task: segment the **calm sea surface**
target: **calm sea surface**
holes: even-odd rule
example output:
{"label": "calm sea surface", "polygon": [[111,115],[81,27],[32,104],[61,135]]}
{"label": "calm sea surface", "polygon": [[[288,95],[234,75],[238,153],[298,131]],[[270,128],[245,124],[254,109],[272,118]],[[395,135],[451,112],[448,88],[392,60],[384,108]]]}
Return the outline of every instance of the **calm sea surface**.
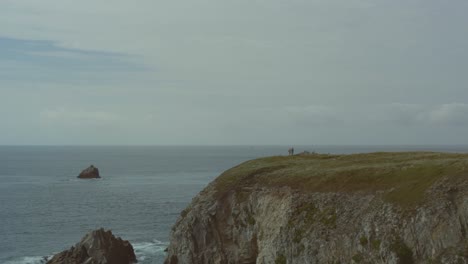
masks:
{"label": "calm sea surface", "polygon": [[[162,263],[164,258],[164,250],[167,246],[170,230],[182,210],[190,203],[191,199],[211,181],[223,171],[246,160],[266,156],[287,154],[288,147],[275,146],[209,147],[90,147],[65,146],[61,147],[20,147],[0,146],[0,263],[36,264],[41,263],[41,259],[68,248],[80,240],[83,235],[91,230],[102,227],[110,229],[117,235],[133,243],[140,264]],[[468,152],[468,146],[455,147],[451,146],[371,146],[296,146],[296,152],[305,150],[326,153],[355,153],[362,152],[424,150],[458,152]],[[96,180],[80,180],[76,178],[79,172],[92,164],[98,167],[103,178]]]}

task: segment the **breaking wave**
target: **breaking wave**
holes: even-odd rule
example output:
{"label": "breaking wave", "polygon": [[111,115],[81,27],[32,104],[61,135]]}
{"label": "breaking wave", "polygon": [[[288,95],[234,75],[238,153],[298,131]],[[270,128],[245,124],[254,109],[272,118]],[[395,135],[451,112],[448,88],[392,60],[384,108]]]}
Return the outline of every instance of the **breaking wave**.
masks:
{"label": "breaking wave", "polygon": [[157,240],[153,240],[152,242],[148,242],[132,243],[138,261],[144,261],[145,259],[149,259],[152,257],[158,256],[162,256],[165,254],[165,250],[169,244],[168,242],[164,242]]}
{"label": "breaking wave", "polygon": [[[168,242],[164,242],[157,240],[153,240],[152,242],[148,242],[132,243],[135,253],[139,262],[145,262],[145,260],[150,260],[156,257],[161,257],[165,255],[165,250],[169,244]],[[52,258],[53,255],[49,256],[34,256],[22,257],[6,261],[6,262],[2,264],[45,264],[48,260]]]}
{"label": "breaking wave", "polygon": [[44,264],[48,261],[47,260],[51,258],[53,256],[36,256],[32,257],[23,257],[12,260],[7,261],[3,264]]}

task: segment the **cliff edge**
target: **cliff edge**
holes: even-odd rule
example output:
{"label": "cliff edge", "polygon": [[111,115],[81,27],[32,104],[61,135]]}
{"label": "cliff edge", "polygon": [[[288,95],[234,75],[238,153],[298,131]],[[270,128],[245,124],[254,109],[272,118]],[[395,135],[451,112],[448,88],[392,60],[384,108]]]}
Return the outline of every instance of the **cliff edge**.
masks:
{"label": "cliff edge", "polygon": [[200,263],[273,263],[277,264],[310,263],[388,263],[393,264],[430,263],[468,263],[468,154],[459,154],[415,152],[411,153],[378,153],[347,155],[322,155],[318,154],[284,157],[271,157],[248,161],[225,172],[201,192],[183,212],[173,228],[166,264]]}

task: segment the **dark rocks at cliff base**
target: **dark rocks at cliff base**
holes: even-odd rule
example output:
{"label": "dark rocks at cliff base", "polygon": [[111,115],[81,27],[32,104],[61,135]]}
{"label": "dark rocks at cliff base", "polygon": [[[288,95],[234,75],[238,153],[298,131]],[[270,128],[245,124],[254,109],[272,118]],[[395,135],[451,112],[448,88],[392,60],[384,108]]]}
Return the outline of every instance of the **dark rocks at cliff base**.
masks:
{"label": "dark rocks at cliff base", "polygon": [[101,178],[99,173],[99,169],[91,165],[91,166],[84,170],[79,174],[78,178],[85,179],[92,179]]}
{"label": "dark rocks at cliff base", "polygon": [[58,254],[46,263],[49,264],[128,264],[137,262],[133,247],[129,242],[120,238],[114,236],[110,230],[106,231],[101,228],[85,235],[79,243],[69,249]]}

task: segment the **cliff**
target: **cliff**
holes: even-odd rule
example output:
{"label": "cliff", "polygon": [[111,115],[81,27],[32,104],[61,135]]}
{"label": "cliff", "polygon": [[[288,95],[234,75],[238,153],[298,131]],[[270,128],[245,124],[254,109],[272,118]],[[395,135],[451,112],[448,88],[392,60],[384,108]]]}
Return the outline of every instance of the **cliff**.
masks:
{"label": "cliff", "polygon": [[269,157],[246,162],[225,172],[201,192],[183,212],[173,228],[166,264],[194,263],[274,263],[278,264],[313,263],[468,263],[468,243],[466,231],[468,227],[468,154],[428,153],[373,153],[350,155],[320,155],[316,154],[286,157]]}

